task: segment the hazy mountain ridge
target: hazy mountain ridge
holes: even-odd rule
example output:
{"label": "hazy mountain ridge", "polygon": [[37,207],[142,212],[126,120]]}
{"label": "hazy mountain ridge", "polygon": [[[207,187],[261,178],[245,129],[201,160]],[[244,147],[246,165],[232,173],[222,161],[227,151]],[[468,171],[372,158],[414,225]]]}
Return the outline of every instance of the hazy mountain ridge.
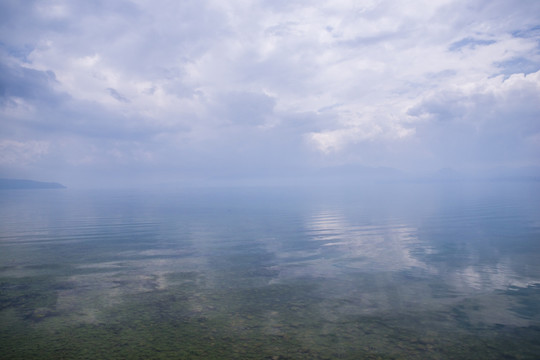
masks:
{"label": "hazy mountain ridge", "polygon": [[0,189],[63,189],[67,187],[59,183],[51,182],[44,182],[25,179],[18,179],[0,178]]}
{"label": "hazy mountain ridge", "polygon": [[422,182],[426,181],[441,182],[468,181],[475,181],[479,180],[484,181],[513,180],[520,181],[540,181],[540,167],[528,166],[530,167],[497,167],[480,170],[458,170],[447,167],[433,171],[421,173],[408,172],[403,170],[389,167],[373,167],[357,165],[347,165],[343,166],[328,167],[321,169],[318,172],[311,174],[320,177],[348,178],[354,180],[398,181],[418,181]]}
{"label": "hazy mountain ridge", "polygon": [[452,168],[443,168],[419,178],[419,180],[426,181],[442,181],[446,182],[459,181],[540,181],[540,167],[528,166],[530,167],[496,167],[480,171],[459,171]]}

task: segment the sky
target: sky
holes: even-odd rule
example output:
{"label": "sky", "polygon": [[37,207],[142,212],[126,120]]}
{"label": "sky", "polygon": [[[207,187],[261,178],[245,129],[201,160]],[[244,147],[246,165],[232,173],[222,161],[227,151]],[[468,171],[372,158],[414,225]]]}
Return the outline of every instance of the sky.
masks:
{"label": "sky", "polygon": [[406,173],[427,173],[447,168],[466,173],[488,172],[497,168],[531,168],[540,166],[540,0],[394,1],[243,0],[123,1],[0,0],[0,176],[62,182],[74,186],[93,184],[153,184],[214,179],[267,179],[309,176],[347,169],[360,172],[375,168],[394,168]]}

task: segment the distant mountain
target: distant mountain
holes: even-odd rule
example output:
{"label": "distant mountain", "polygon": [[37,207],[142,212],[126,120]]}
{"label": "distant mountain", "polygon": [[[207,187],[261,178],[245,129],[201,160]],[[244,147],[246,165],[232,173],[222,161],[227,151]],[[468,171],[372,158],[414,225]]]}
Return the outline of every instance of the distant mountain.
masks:
{"label": "distant mountain", "polygon": [[427,182],[445,182],[468,181],[540,181],[540,167],[530,166],[532,167],[498,167],[479,170],[457,171],[451,168],[443,168],[429,174],[415,178],[416,181]]}
{"label": "distant mountain", "polygon": [[0,189],[60,189],[67,188],[63,185],[58,183],[50,182],[44,182],[22,179],[8,179],[2,178],[4,179],[0,179]]}
{"label": "distant mountain", "polygon": [[510,180],[533,181],[540,181],[540,167],[536,166],[518,167],[501,167],[503,166],[491,169],[484,174],[484,177],[494,180]]}
{"label": "distant mountain", "polygon": [[375,167],[359,165],[340,165],[336,166],[331,166],[315,170],[311,175],[321,179],[346,180],[344,181],[364,182],[362,181],[371,182],[387,182],[400,181],[406,178],[406,174],[397,169],[388,167]]}
{"label": "distant mountain", "polygon": [[467,177],[463,174],[451,168],[442,168],[438,170],[427,174],[421,175],[417,177],[413,177],[413,181],[426,182],[453,182],[465,180]]}

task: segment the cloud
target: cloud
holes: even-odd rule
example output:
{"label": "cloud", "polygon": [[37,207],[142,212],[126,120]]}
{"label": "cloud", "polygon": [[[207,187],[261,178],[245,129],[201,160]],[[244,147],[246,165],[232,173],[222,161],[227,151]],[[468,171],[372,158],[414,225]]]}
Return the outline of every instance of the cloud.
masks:
{"label": "cloud", "polygon": [[[50,71],[41,71],[28,68],[15,63],[11,63],[4,61],[0,65],[0,97],[1,105],[9,105],[10,101],[14,99],[20,99],[29,102],[36,102],[54,104],[58,103],[58,94],[55,94],[53,88],[57,82],[54,72]],[[0,57],[6,61],[5,56]]]}
{"label": "cloud", "polygon": [[216,101],[215,107],[212,111],[224,120],[236,125],[263,125],[272,116],[275,104],[275,99],[263,93],[239,92],[229,92],[219,95]]}
{"label": "cloud", "polygon": [[47,154],[49,147],[49,143],[42,141],[33,141],[21,142],[9,140],[0,140],[0,165],[21,166],[25,166],[31,163],[39,161],[40,158]]}
{"label": "cloud", "polygon": [[540,144],[537,139],[540,138],[540,71],[529,75],[515,74],[506,79],[502,75],[479,82],[464,85],[451,91],[441,91],[431,95],[409,110],[409,114],[421,120],[422,124],[418,125],[418,135],[424,139],[428,149],[453,162],[459,161],[466,164],[516,164],[527,165],[535,162],[540,154]]}
{"label": "cloud", "polygon": [[[538,18],[540,3],[536,1],[431,1],[417,0],[403,4],[393,1],[341,2],[303,1],[242,2],[234,1],[114,1],[71,2],[54,0],[21,2],[4,1],[0,6],[4,26],[0,38],[1,129],[5,139],[16,142],[45,141],[64,145],[52,147],[35,165],[36,173],[46,166],[67,169],[74,164],[71,154],[79,154],[89,173],[102,171],[89,164],[108,164],[110,170],[120,161],[134,171],[168,173],[170,178],[182,177],[187,170],[202,177],[223,173],[242,174],[292,173],[290,169],[350,163],[407,168],[490,165],[501,163],[536,164],[538,108],[530,103],[537,100],[537,73],[540,68]],[[495,144],[502,142],[509,150],[502,153]],[[10,174],[10,166],[4,166],[1,173]],[[79,149],[101,149],[81,154]],[[118,178],[129,176],[118,170]]]}
{"label": "cloud", "polygon": [[130,100],[125,97],[119,93],[119,92],[112,88],[107,88],[106,90],[108,91],[111,96],[112,97],[120,102],[126,103],[130,103]]}

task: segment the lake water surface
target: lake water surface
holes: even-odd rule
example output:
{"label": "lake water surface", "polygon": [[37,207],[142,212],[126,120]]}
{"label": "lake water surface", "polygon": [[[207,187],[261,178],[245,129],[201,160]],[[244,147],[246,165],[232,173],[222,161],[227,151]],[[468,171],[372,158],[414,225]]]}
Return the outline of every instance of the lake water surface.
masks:
{"label": "lake water surface", "polygon": [[211,359],[540,359],[540,182],[358,185],[336,188],[217,188],[170,191],[140,191],[24,190],[0,192],[0,350],[2,359],[164,358]]}

